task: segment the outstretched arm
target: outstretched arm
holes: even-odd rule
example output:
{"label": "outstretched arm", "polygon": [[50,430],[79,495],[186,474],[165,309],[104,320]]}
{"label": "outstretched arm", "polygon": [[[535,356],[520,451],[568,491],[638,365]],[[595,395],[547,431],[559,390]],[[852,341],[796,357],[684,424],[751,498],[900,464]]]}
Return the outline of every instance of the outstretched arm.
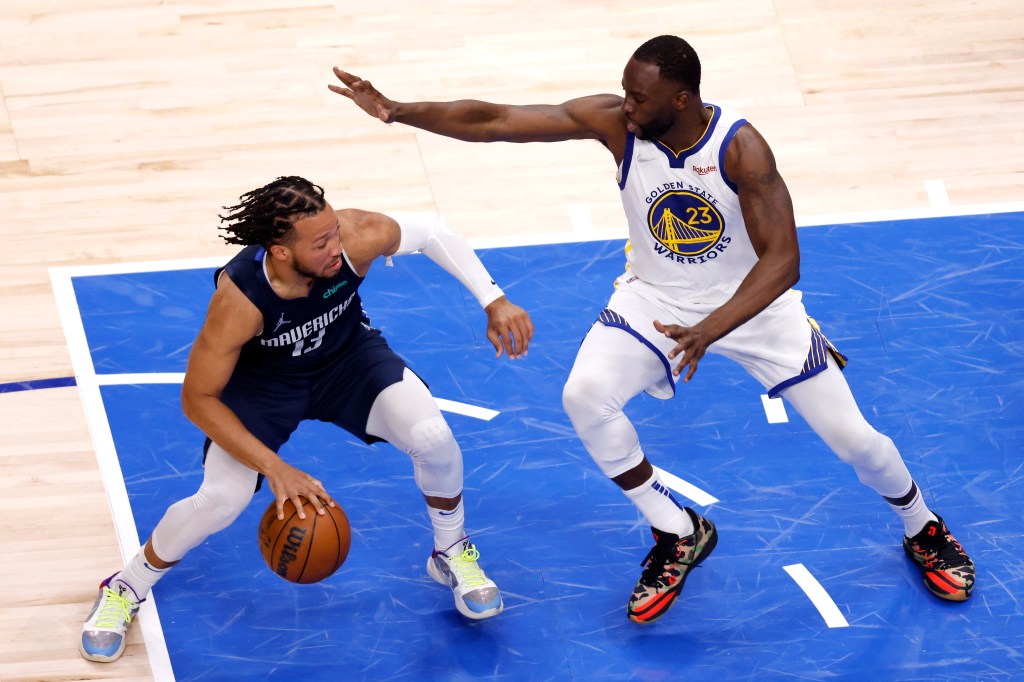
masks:
{"label": "outstretched arm", "polygon": [[506,105],[473,100],[462,100],[447,102],[396,102],[384,96],[368,81],[335,67],[334,72],[342,85],[330,84],[328,89],[350,99],[365,112],[387,123],[398,122],[449,137],[472,142],[549,142],[576,139],[597,139],[608,145],[613,152],[626,138],[625,123],[619,111],[623,98],[608,94],[583,97],[555,105]]}
{"label": "outstretched arm", "polygon": [[525,356],[533,333],[533,325],[528,313],[508,300],[465,239],[434,213],[406,213],[382,214],[348,209],[337,213],[344,230],[342,238],[346,246],[346,252],[358,274],[365,274],[373,260],[381,256],[422,252],[458,280],[474,295],[488,316],[487,337],[495,347],[497,358],[505,352],[511,360]]}
{"label": "outstretched arm", "polygon": [[689,381],[710,344],[724,336],[765,309],[799,280],[799,250],[792,201],[787,188],[777,169],[775,159],[767,143],[752,126],[747,125],[738,130],[726,153],[725,171],[736,184],[744,221],[758,260],[730,299],[693,327],[687,328],[655,322],[655,329],[678,342],[668,357],[673,360],[682,353],[682,358],[673,373],[678,376],[684,367],[688,367],[684,382]]}

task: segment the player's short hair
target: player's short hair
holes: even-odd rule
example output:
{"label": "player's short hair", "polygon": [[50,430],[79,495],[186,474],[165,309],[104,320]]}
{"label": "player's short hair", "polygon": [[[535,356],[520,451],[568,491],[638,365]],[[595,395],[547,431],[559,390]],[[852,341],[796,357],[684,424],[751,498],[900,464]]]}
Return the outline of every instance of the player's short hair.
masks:
{"label": "player's short hair", "polygon": [[698,55],[691,45],[681,38],[673,35],[661,35],[647,41],[634,52],[632,58],[645,63],[657,65],[661,76],[679,83],[694,94],[699,94],[701,67]]}
{"label": "player's short hair", "polygon": [[222,238],[228,243],[247,245],[260,244],[266,247],[276,243],[286,243],[293,237],[292,229],[296,220],[319,213],[326,205],[323,188],[301,177],[295,176],[283,176],[264,186],[241,195],[238,205],[224,207],[228,214],[220,215]]}

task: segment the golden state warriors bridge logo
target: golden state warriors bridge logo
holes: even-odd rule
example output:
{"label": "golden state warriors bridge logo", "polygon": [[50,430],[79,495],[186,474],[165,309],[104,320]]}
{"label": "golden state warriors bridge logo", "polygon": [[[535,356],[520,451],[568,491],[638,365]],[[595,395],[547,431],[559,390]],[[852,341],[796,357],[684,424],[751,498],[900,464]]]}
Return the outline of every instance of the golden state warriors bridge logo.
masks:
{"label": "golden state warriors bridge logo", "polygon": [[[652,234],[658,242],[673,254],[685,257],[697,257],[712,250],[722,238],[724,224],[722,215],[714,205],[702,196],[689,191],[671,191],[661,195],[652,204],[648,214],[648,224]],[[665,253],[656,247],[658,251],[671,258],[670,254]]]}

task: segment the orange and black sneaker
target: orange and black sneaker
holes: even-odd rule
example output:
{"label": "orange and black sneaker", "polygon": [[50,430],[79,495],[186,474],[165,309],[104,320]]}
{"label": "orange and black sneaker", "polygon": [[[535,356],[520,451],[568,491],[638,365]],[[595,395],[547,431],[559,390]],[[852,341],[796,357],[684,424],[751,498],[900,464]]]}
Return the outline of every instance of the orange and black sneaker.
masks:
{"label": "orange and black sneaker", "polygon": [[715,548],[718,538],[714,523],[698,515],[691,508],[685,508],[693,523],[694,533],[683,538],[651,527],[656,543],[641,563],[645,567],[628,603],[628,616],[631,621],[642,624],[651,623],[665,614],[677,598],[690,571],[702,562]]}
{"label": "orange and black sneaker", "polygon": [[942,518],[936,515],[938,520],[929,522],[918,534],[911,538],[904,537],[903,546],[906,553],[923,574],[924,583],[931,592],[940,598],[952,601],[965,601],[969,598],[975,582],[975,568],[971,560],[947,528]]}

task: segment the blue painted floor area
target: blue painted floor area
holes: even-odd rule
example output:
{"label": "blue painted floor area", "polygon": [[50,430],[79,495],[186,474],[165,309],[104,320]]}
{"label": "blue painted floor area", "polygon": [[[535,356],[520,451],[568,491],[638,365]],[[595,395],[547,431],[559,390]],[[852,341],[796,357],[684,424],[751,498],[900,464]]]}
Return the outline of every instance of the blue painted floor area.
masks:
{"label": "blue painted floor area", "polygon": [[[1024,312],[1024,213],[801,229],[804,303],[832,341],[852,359],[846,374],[868,420],[895,440],[932,507],[943,515],[979,566],[976,594],[967,604],[944,603],[929,595],[900,547],[902,526],[892,512],[819,442],[791,408],[787,424],[768,424],[760,401],[761,386],[730,362],[710,355],[672,402],[640,397],[628,407],[651,461],[722,500],[702,511],[717,523],[721,537],[717,550],[688,580],[683,595],[665,619],[643,629],[626,621],[625,605],[650,544],[649,531],[625,497],[603,477],[584,451],[561,408],[560,393],[581,338],[603,305],[622,266],[621,243],[605,242],[488,250],[481,257],[513,300],[531,311],[538,331],[526,361],[496,361],[484,335],[484,315],[454,281],[421,255],[397,258],[395,268],[374,267],[362,295],[369,316],[438,396],[500,410],[493,422],[448,415],[465,457],[467,524],[482,552],[481,563],[504,591],[506,612],[491,620],[472,624],[455,613],[450,592],[425,575],[432,533],[406,457],[386,444],[367,446],[331,425],[305,423],[281,454],[321,478],[345,508],[355,532],[349,559],[336,575],[319,585],[289,585],[270,572],[259,557],[255,527],[272,494],[265,488],[238,522],[191,552],[154,591],[177,680],[579,680],[757,679],[1002,680],[1024,678],[1024,570],[1020,560],[1024,547]],[[76,278],[74,283],[98,373],[182,372],[212,289],[211,270]],[[200,433],[181,416],[177,385],[105,386],[103,395],[141,538],[147,537],[169,503],[193,493],[201,481]],[[850,627],[831,629],[782,567],[804,564],[836,601]]]}

